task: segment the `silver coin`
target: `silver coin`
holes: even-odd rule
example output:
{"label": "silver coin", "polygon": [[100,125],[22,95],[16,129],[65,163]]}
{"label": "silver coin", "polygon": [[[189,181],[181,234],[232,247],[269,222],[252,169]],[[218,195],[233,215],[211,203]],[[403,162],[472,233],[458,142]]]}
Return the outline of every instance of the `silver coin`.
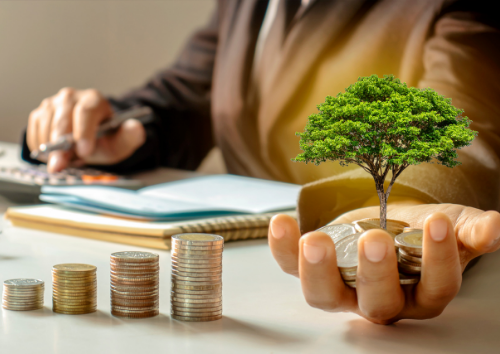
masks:
{"label": "silver coin", "polygon": [[395,241],[396,246],[404,250],[408,254],[414,256],[422,256],[422,252],[423,232],[421,231],[410,231],[412,232],[403,233],[396,236]]}
{"label": "silver coin", "polygon": [[201,295],[196,294],[192,294],[178,293],[178,292],[174,290],[170,292],[172,297],[176,297],[184,299],[219,299],[223,298],[221,293]]}
{"label": "silver coin", "polygon": [[209,312],[183,312],[174,310],[170,312],[172,313],[170,314],[175,315],[189,317],[203,317],[220,315],[222,314],[222,310],[215,311]]}
{"label": "silver coin", "polygon": [[[212,309],[221,308],[222,306],[222,300],[218,302],[204,303],[193,303],[181,302],[171,301],[171,306],[178,308],[193,309]],[[190,310],[185,310],[188,311],[192,311]]]}
{"label": "silver coin", "polygon": [[421,264],[422,262],[422,258],[420,257],[413,256],[409,254],[405,251],[403,249],[399,249],[399,254],[400,258],[402,258],[410,262],[416,263],[417,264]]}
{"label": "silver coin", "polygon": [[410,275],[399,273],[400,283],[402,285],[406,285],[415,284],[419,282],[420,278],[420,276],[412,275]]}
{"label": "silver coin", "polygon": [[353,234],[358,233],[358,232],[352,224],[330,224],[316,230],[316,231],[320,231],[325,233],[329,235],[332,239],[335,244],[342,239]]}
{"label": "silver coin", "polygon": [[159,255],[154,253],[137,251],[123,251],[125,252],[120,252],[112,253],[111,255],[111,259],[117,261],[123,261],[134,262],[134,260],[136,260],[140,262],[149,261],[155,261],[159,259]]}
{"label": "silver coin", "polygon": [[181,303],[192,303],[203,304],[214,303],[218,303],[222,301],[222,298],[220,297],[209,299],[194,299],[182,298],[175,296],[172,295],[171,297],[171,301]]}
{"label": "silver coin", "polygon": [[4,281],[4,286],[7,287],[35,287],[44,286],[44,281],[36,279],[23,278],[20,278],[16,279],[12,279]]}
{"label": "silver coin", "polygon": [[200,308],[186,307],[181,307],[173,306],[171,307],[171,311],[179,312],[183,312],[200,313],[218,311],[222,311],[222,307],[220,304],[220,306]]}
{"label": "silver coin", "polygon": [[219,235],[203,233],[182,233],[184,234],[179,234],[171,236],[172,244],[178,245],[180,244],[184,245],[201,246],[215,245],[219,245],[224,243],[224,238]]}
{"label": "silver coin", "polygon": [[211,272],[187,272],[179,271],[175,269],[172,269],[171,274],[173,275],[187,277],[208,277],[219,276],[223,273],[221,271]]}
{"label": "silver coin", "polygon": [[363,233],[356,233],[343,238],[335,245],[336,254],[337,258],[337,266],[342,269],[347,270],[358,266],[358,241],[362,234]]}
{"label": "silver coin", "polygon": [[207,277],[189,277],[179,276],[175,274],[172,274],[172,278],[174,279],[174,278],[178,281],[186,281],[203,282],[222,281],[222,277],[221,275],[217,276]]}

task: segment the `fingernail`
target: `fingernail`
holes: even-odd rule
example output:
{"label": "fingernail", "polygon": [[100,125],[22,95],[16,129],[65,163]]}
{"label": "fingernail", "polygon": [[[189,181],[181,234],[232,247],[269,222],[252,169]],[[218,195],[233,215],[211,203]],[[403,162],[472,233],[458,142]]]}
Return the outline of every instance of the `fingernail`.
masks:
{"label": "fingernail", "polygon": [[364,250],[365,256],[368,260],[372,262],[377,263],[383,260],[384,259],[386,254],[387,248],[386,244],[382,242],[372,241],[368,241],[364,243]]}
{"label": "fingernail", "polygon": [[430,234],[430,235],[433,240],[437,242],[444,240],[447,234],[448,228],[447,222],[445,220],[441,219],[435,219],[430,222],[429,228]]}
{"label": "fingernail", "polygon": [[304,256],[309,263],[314,264],[318,263],[324,258],[326,253],[326,249],[322,246],[310,245],[306,243],[304,243],[303,248],[303,252]]}
{"label": "fingernail", "polygon": [[85,139],[82,139],[77,142],[76,150],[77,148],[77,154],[81,157],[87,157],[91,152],[92,147],[91,142]]}
{"label": "fingernail", "polygon": [[280,239],[284,236],[285,232],[284,228],[277,223],[272,220],[271,223],[271,233],[274,238],[279,239]]}
{"label": "fingernail", "polygon": [[55,170],[58,164],[57,158],[58,159],[57,155],[50,157],[47,164],[47,168],[50,173],[52,173],[56,172]]}

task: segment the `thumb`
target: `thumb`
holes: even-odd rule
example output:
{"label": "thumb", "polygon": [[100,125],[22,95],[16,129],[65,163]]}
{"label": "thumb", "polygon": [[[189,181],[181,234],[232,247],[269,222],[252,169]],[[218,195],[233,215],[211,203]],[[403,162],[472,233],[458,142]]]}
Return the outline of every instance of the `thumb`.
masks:
{"label": "thumb", "polygon": [[135,119],[129,119],[122,124],[116,133],[102,138],[97,141],[97,145],[93,155],[85,159],[85,162],[89,164],[115,164],[131,156],[139,147],[143,145],[146,140],[146,134],[145,129],[141,122]]}

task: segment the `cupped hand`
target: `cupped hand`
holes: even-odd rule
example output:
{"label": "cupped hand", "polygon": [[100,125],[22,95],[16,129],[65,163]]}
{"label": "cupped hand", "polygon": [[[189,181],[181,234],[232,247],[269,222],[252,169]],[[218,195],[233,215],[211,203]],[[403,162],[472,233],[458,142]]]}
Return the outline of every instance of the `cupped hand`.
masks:
{"label": "cupped hand", "polygon": [[129,156],[145,142],[145,129],[138,120],[131,119],[122,124],[116,133],[96,140],[95,136],[99,125],[105,120],[111,117],[113,112],[109,103],[103,95],[94,89],[84,90],[77,90],[70,88],[63,88],[54,96],[44,99],[38,108],[32,111],[29,117],[27,132],[27,144],[31,151],[37,150],[41,144],[57,141],[62,135],[72,133],[76,143],[76,151],[57,151],[50,153],[47,161],[49,172],[57,172],[67,167],[71,161],[75,161],[79,164],[95,164],[102,165],[120,162]]}
{"label": "cupped hand", "polygon": [[[358,263],[356,290],[345,285],[337,267],[335,247],[331,238],[323,232],[310,232],[301,237],[297,221],[286,215],[277,215],[271,221],[268,239],[273,256],[284,271],[300,278],[305,299],[313,307],[332,312],[346,311],[355,313],[374,323],[389,324],[402,319],[424,319],[438,316],[459,291],[465,266],[473,259],[485,253],[496,251],[500,246],[500,214],[495,211],[485,211],[465,206],[449,204],[426,204],[422,205],[400,205],[389,208],[388,218],[406,221],[413,227],[424,229],[422,267],[420,283],[413,285],[400,285],[397,262],[393,239],[388,233],[380,229],[369,230],[362,235],[358,244]],[[367,217],[378,217],[379,207],[370,207],[355,210],[339,217],[332,223],[347,223]]]}

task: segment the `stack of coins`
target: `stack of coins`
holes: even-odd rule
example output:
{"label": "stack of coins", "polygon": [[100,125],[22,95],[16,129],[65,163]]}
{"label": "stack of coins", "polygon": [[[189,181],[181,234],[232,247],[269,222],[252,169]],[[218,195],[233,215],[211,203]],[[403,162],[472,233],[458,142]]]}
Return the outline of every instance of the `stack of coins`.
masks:
{"label": "stack of coins", "polygon": [[111,314],[115,316],[133,318],[145,318],[155,316],[159,314],[159,255],[154,253],[134,251],[112,253],[111,258],[110,266],[111,270]]}
{"label": "stack of coins", "polygon": [[43,308],[44,298],[44,283],[42,280],[32,279],[12,279],[4,281],[3,298],[2,307],[7,310],[22,311],[36,310]]}
{"label": "stack of coins", "polygon": [[[356,289],[356,282],[358,263],[358,241],[364,231],[372,229],[380,228],[380,219],[365,219],[356,221],[352,224],[331,224],[316,230],[327,233],[334,241],[337,259],[337,265],[345,284]],[[390,234],[397,238],[396,233],[400,233],[408,229],[408,224],[398,220],[387,220],[387,225]],[[400,267],[400,284],[414,284],[419,281],[419,277],[414,275],[418,273],[406,272]],[[397,250],[398,245],[396,242],[395,246]]]}
{"label": "stack of coins", "polygon": [[222,318],[222,257],[224,242],[223,237],[217,235],[189,233],[172,236],[172,279],[171,302],[171,316],[175,319],[185,321],[212,321]]}
{"label": "stack of coins", "polygon": [[421,273],[422,255],[422,246],[423,230],[415,229],[405,229],[403,233],[395,237],[395,241],[396,245],[399,249],[398,267],[401,273],[417,275]]}
{"label": "stack of coins", "polygon": [[60,264],[54,266],[52,270],[53,284],[53,311],[57,313],[74,315],[92,313],[97,310],[97,294],[96,267],[92,265],[82,264]]}

